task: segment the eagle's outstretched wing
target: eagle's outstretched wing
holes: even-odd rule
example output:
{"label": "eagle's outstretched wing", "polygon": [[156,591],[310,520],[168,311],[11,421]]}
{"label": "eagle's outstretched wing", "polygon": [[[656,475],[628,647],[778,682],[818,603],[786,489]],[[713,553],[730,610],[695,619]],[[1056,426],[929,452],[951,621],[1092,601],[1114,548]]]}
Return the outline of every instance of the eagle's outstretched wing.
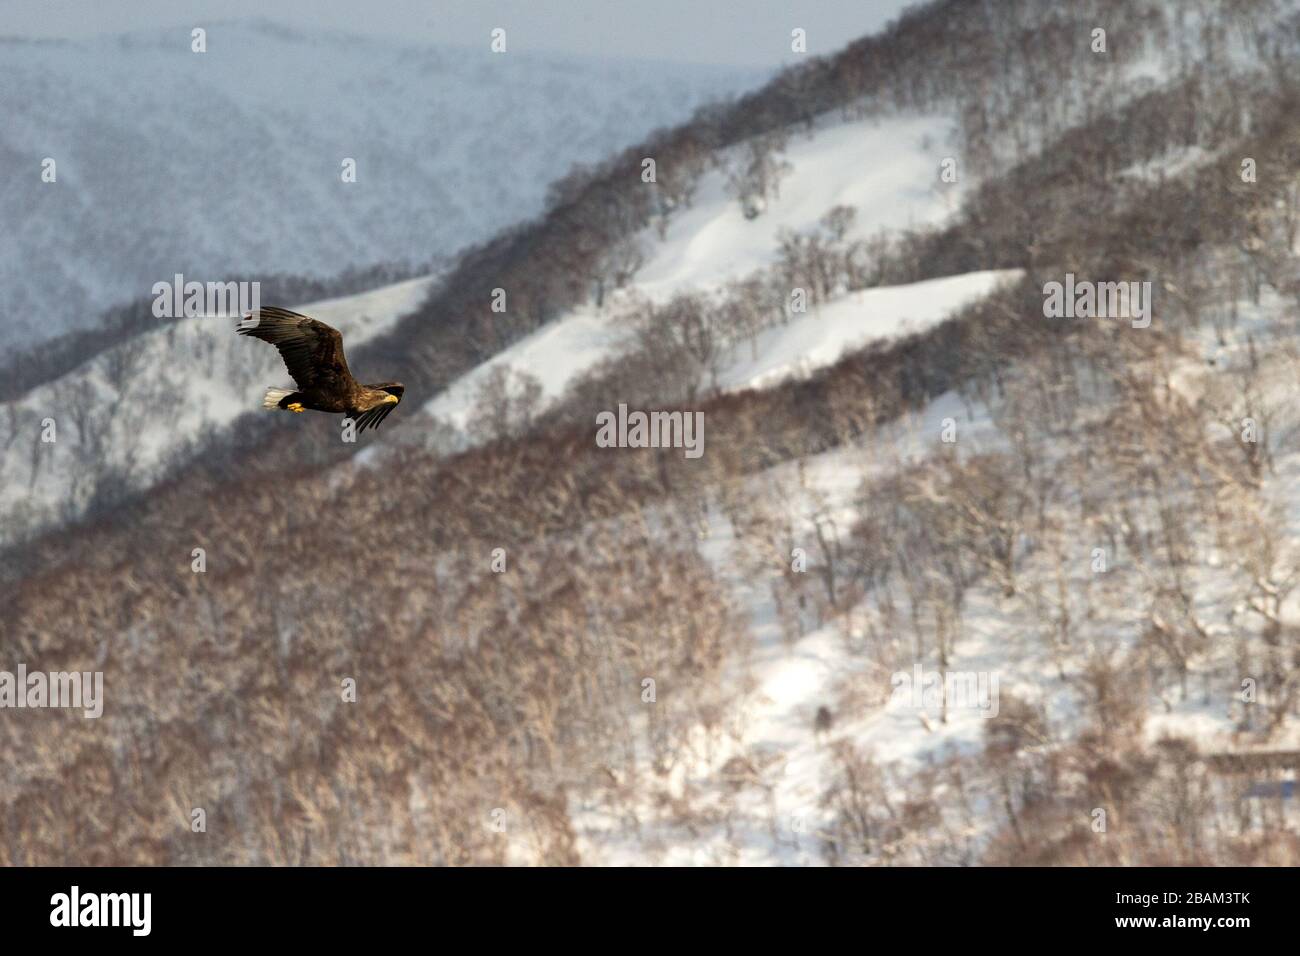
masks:
{"label": "eagle's outstretched wing", "polygon": [[299,389],[333,392],[342,395],[348,395],[355,387],[344,353],[341,334],[335,329],[313,318],[278,307],[266,307],[253,311],[240,322],[237,328],[239,334],[251,336],[275,345],[282,357],[288,371]]}

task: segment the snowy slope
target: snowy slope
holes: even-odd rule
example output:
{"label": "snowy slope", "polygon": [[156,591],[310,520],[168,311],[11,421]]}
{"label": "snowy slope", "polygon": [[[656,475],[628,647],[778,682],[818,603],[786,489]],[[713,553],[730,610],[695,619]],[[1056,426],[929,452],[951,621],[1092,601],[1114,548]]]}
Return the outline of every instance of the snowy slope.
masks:
{"label": "snowy slope", "polygon": [[[900,117],[819,124],[815,136],[793,139],[785,154],[793,167],[763,216],[747,221],[717,172],[707,175],[691,208],[673,219],[663,241],[650,229],[640,238],[652,252],[631,286],[607,298],[604,307],[582,306],[467,373],[424,406],[430,415],[455,429],[446,450],[468,445],[467,429],[484,383],[500,366],[526,372],[541,380],[543,408],[559,399],[576,378],[627,347],[620,311],[635,297],[662,297],[711,285],[710,277],[745,275],[771,263],[784,231],[810,228],[834,205],[852,203],[859,213],[854,232],[863,236],[936,221],[947,215],[958,194],[935,191],[935,157],[951,125],[941,117]],[[211,432],[258,405],[262,387],[285,380],[271,351],[252,356],[232,350],[236,341],[213,336],[214,323],[192,318],[112,350],[5,408],[0,419],[1,515],[10,518],[5,541],[82,513],[107,475],[133,488],[146,488],[175,457],[193,454]],[[718,388],[768,386],[789,375],[806,374],[875,339],[922,329],[988,292],[1001,276],[981,273],[904,287],[852,293],[818,307],[738,350],[720,369]],[[304,308],[343,330],[350,345],[413,308],[429,285],[427,278]],[[169,409],[128,422],[121,409],[150,407],[167,389]],[[58,444],[39,443],[39,423],[53,413],[59,428]],[[52,411],[71,407],[86,410],[75,429]],[[875,169],[864,169],[859,157],[864,152],[877,154]],[[174,368],[174,381],[138,372]],[[386,435],[360,458],[367,461],[391,437]],[[701,243],[685,227],[700,228],[709,240]],[[366,316],[381,317],[367,327]]]}
{"label": "snowy slope", "polygon": [[[888,675],[866,673],[839,623],[812,629],[792,645],[783,637],[767,582],[746,574],[736,552],[754,545],[739,539],[721,509],[711,509],[703,550],[749,621],[754,647],[741,672],[726,680],[751,688],[727,724],[733,729],[723,741],[699,728],[691,749],[659,785],[673,799],[689,795],[700,818],[727,818],[727,825],[686,836],[655,819],[658,791],[647,792],[638,838],[630,836],[625,815],[595,800],[574,809],[584,863],[602,865],[810,865],[822,862],[816,840],[828,816],[818,802],[831,773],[831,748],[809,731],[818,706],[834,704],[842,683],[851,677],[888,683]],[[799,462],[785,463],[746,481],[745,497],[768,496],[789,503],[789,512],[800,520],[799,532],[811,534],[813,515],[833,519],[841,529],[851,527],[861,484],[926,460],[934,451],[945,418],[958,422],[962,437],[959,450],[968,453],[1000,443],[987,409],[947,392],[914,414],[882,426],[868,447],[841,447]],[[928,757],[951,747],[974,747],[983,731],[983,719],[973,712],[958,713],[944,726],[931,714],[923,721],[915,711],[888,703],[858,723],[838,726],[831,739],[846,739],[871,749],[879,759],[910,772]],[[989,640],[964,644],[953,668],[998,670],[1004,691],[1016,688],[1017,674],[1029,682],[1042,674],[1042,662],[1019,643],[1008,643],[995,608],[986,623]],[[724,768],[735,756],[760,769],[761,787],[734,793]]]}
{"label": "snowy slope", "polygon": [[[738,556],[756,543],[739,539],[720,508],[711,509],[703,550],[749,619],[754,651],[726,681],[749,689],[721,732],[697,727],[691,747],[664,776],[646,766],[632,807],[593,797],[573,808],[583,862],[600,865],[812,865],[827,862],[820,842],[829,834],[834,810],[824,800],[842,745],[870,755],[887,774],[886,791],[901,805],[927,771],[956,755],[978,756],[986,742],[987,720],[978,710],[955,708],[944,718],[938,706],[915,707],[891,696],[894,671],[860,652],[857,628],[875,612],[870,600],[793,641],[782,631],[767,582],[746,574]],[[1035,581],[1057,585],[1049,547],[1026,557],[1018,574],[1024,594],[1010,599],[988,581],[968,593],[948,670],[996,676],[1001,705],[1014,697],[1041,705],[1056,733],[1068,740],[1081,729],[1084,676],[1098,654],[1134,648],[1146,627],[1152,581],[1132,566],[1099,578],[1088,565],[1088,545],[1068,537],[1067,586],[1075,596],[1092,590],[1097,598],[1071,647],[1054,650],[1043,632],[1050,629],[1030,598]],[[964,456],[1008,449],[1008,436],[989,408],[948,392],[915,414],[885,425],[863,445],[842,447],[747,479],[744,496],[779,501],[796,521],[795,540],[813,541],[814,517],[843,534],[863,507],[862,488],[911,466],[937,468],[931,457],[952,453]],[[1151,694],[1137,703],[1146,710],[1142,738],[1148,746],[1167,738],[1191,740],[1203,752],[1249,750],[1252,740],[1240,732],[1231,692],[1241,682],[1240,641],[1253,634],[1255,654],[1268,646],[1244,618],[1238,602],[1248,570],[1225,558],[1211,529],[1198,527],[1195,556],[1188,568],[1195,613],[1210,638],[1205,650],[1191,659],[1187,694],[1171,671],[1157,677]],[[1296,361],[1285,300],[1269,291],[1258,305],[1242,300],[1240,320],[1222,342],[1208,325],[1196,336],[1203,355],[1190,355],[1175,368],[1170,379],[1188,400],[1209,400],[1268,344],[1260,407],[1269,409],[1275,467],[1263,484],[1263,502],[1275,506],[1287,549],[1281,563],[1294,562],[1300,533],[1300,504],[1294,491],[1300,472],[1300,454],[1289,439],[1300,427],[1300,415],[1291,399]],[[948,841],[951,862],[975,863],[981,846],[1004,823],[999,808],[979,805],[980,783],[968,777],[973,807],[944,806],[946,833],[933,826],[937,841]],[[1300,725],[1292,719],[1262,744],[1282,751],[1300,746]],[[813,732],[813,716],[822,705],[837,711],[834,728],[823,738]],[[876,862],[916,863],[905,847],[879,848]],[[939,436],[945,418],[957,421],[961,440],[940,452]],[[1064,524],[1077,517],[1077,502],[1066,498],[1052,517]],[[1288,625],[1300,621],[1300,597],[1285,602],[1281,614]],[[864,702],[856,713],[840,710],[847,689]],[[728,770],[737,762],[751,774],[742,785]],[[911,669],[906,639],[897,668]],[[931,674],[939,668],[931,653],[920,662]],[[1067,452],[1064,442],[1048,456]]]}
{"label": "snowy slope", "polygon": [[[547,186],[577,163],[598,161],[660,126],[684,120],[701,103],[758,85],[764,74],[749,70],[589,60],[520,52],[498,55],[483,49],[437,48],[437,36],[411,37],[407,44],[321,32],[308,34],[260,23],[208,23],[207,53],[191,53],[189,29],[64,43],[0,39],[0,169],[0,220],[7,225],[0,246],[0,350],[91,324],[106,306],[148,295],[151,285],[179,271],[202,281],[255,277],[260,272],[327,276],[381,262],[428,263],[542,211]],[[56,160],[57,182],[40,181],[44,158]],[[342,182],[343,159],[357,161],[356,183]]]}
{"label": "snowy slope", "polygon": [[[817,123],[813,135],[795,135],[781,157],[791,166],[763,214],[746,220],[738,201],[727,192],[725,170],[706,173],[690,206],[672,217],[662,239],[650,228],[638,237],[646,259],[628,286],[608,297],[602,307],[590,303],[569,313],[461,377],[424,407],[429,414],[463,433],[474,410],[480,390],[495,368],[506,367],[535,376],[543,387],[543,403],[554,402],[576,378],[626,347],[626,323],[619,320],[630,302],[647,299],[658,303],[684,292],[710,292],[773,264],[784,234],[812,229],[835,206],[848,205],[857,213],[847,239],[896,234],[901,229],[936,224],[950,215],[960,201],[962,186],[938,184],[938,170],[953,123],[941,116],[893,116],[847,123],[834,118]],[[770,385],[789,375],[806,373],[837,360],[843,353],[875,339],[923,329],[989,292],[1002,276],[991,272],[938,280],[895,289],[876,289],[844,295],[777,329],[761,333],[755,354],[746,346],[722,370],[717,384],[724,389]]]}
{"label": "snowy slope", "polygon": [[[782,325],[760,332],[753,344],[743,343],[720,365],[716,385],[722,391],[771,387],[788,378],[805,376],[872,342],[927,329],[988,294],[1001,282],[1015,280],[1019,271],[995,269],[900,286],[866,289],[844,295]],[[468,372],[426,405],[427,413],[463,432],[468,428],[481,390],[496,369],[505,368],[535,377],[541,383],[543,408],[561,398],[569,385],[600,362],[619,353],[625,344],[626,328],[617,322],[617,310],[603,311],[587,306],[541,329]]]}
{"label": "snowy slope", "polygon": [[[171,461],[195,453],[209,432],[227,426],[245,412],[259,411],[265,387],[291,383],[276,350],[235,334],[233,321],[224,319],[186,318],[112,348],[59,379],[33,390],[18,401],[0,405],[0,546],[57,521],[76,519],[92,501],[101,483],[121,483],[134,490],[148,487]],[[302,310],[339,329],[350,349],[387,330],[397,319],[419,307],[436,277],[422,277],[361,294],[303,305]],[[54,442],[41,441],[47,420],[54,422]]]}
{"label": "snowy slope", "polygon": [[611,322],[607,313],[590,306],[584,306],[545,326],[462,375],[423,407],[426,413],[462,432],[466,430],[475,411],[480,390],[489,380],[495,370],[503,368],[526,373],[536,378],[543,388],[542,400],[548,404],[557,400],[578,376],[619,351],[625,334],[616,323]]}
{"label": "snowy slope", "polygon": [[992,292],[999,284],[1017,280],[1021,274],[1018,270],[988,270],[898,286],[872,288],[849,293],[812,310],[785,325],[761,331],[752,349],[745,345],[720,372],[717,384],[724,390],[771,387],[789,378],[805,376],[874,341],[924,331]]}
{"label": "snowy slope", "polygon": [[940,184],[940,161],[952,152],[945,147],[954,129],[949,117],[928,115],[875,118],[849,123],[823,118],[811,135],[795,133],[781,156],[793,169],[779,180],[779,195],[768,200],[767,209],[754,220],[745,219],[739,202],[727,193],[725,170],[713,170],[702,179],[691,207],[673,217],[662,243],[647,233],[641,240],[651,251],[636,277],[636,288],[654,301],[662,301],[683,290],[708,291],[772,263],[777,255],[781,232],[809,230],[836,205],[848,205],[857,213],[847,237],[853,239],[938,223],[958,207],[964,184]]}

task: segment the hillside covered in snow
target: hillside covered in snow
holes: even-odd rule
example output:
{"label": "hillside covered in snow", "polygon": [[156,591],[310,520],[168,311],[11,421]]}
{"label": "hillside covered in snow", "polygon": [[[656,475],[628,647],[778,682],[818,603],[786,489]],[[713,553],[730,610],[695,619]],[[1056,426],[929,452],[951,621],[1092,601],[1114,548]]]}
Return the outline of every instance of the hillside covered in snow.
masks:
{"label": "hillside covered in snow", "polygon": [[[0,546],[14,544],[41,530],[79,519],[88,511],[111,503],[117,495],[143,492],[194,456],[209,452],[218,435],[228,442],[239,442],[237,419],[260,408],[262,392],[272,384],[290,381],[279,354],[235,335],[235,320],[221,317],[187,317],[118,344],[52,382],[38,386],[17,400],[0,405]],[[360,347],[420,305],[435,278],[430,275],[352,296],[300,305],[300,309],[340,330],[348,347]]]}

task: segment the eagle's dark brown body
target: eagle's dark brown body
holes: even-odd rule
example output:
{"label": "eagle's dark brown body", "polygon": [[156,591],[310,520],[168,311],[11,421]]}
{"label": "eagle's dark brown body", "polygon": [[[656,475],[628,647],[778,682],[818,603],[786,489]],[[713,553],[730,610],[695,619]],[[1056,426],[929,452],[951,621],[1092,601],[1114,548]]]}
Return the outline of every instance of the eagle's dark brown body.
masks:
{"label": "eagle's dark brown body", "polygon": [[368,385],[357,382],[350,372],[344,353],[341,334],[335,329],[315,319],[284,309],[271,307],[256,310],[242,320],[236,331],[276,345],[298,389],[269,388],[262,406],[299,412],[310,410],[343,414],[355,421],[359,430],[377,426],[401,400],[405,387],[399,383],[389,382]]}

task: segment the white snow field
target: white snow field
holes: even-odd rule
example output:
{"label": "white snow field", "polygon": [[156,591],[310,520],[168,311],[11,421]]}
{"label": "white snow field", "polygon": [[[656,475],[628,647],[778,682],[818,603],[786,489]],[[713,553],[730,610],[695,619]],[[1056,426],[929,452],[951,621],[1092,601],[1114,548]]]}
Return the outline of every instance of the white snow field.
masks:
{"label": "white snow field", "polygon": [[[852,206],[857,216],[846,237],[854,239],[939,223],[959,206],[965,183],[940,184],[940,162],[952,152],[946,148],[954,129],[950,116],[924,115],[879,117],[847,123],[824,117],[811,134],[793,133],[781,158],[794,168],[779,179],[779,193],[754,220],[746,220],[739,202],[727,192],[725,171],[712,170],[703,177],[690,208],[674,215],[662,243],[649,232],[641,240],[650,253],[636,276],[635,287],[653,301],[663,301],[682,291],[711,291],[775,261],[781,232],[809,230],[836,205]],[[732,159],[742,151],[733,148]]]}
{"label": "white snow field", "polygon": [[803,377],[870,343],[924,331],[990,294],[1002,283],[1018,281],[1022,273],[1018,270],[986,270],[898,286],[870,288],[849,293],[819,307],[815,307],[788,324],[769,328],[758,334],[753,350],[745,344],[718,376],[718,384],[724,391],[771,387],[787,379]]}
{"label": "white snow field", "polygon": [[[992,292],[1001,283],[1019,278],[1018,270],[989,270],[900,286],[873,288],[847,294],[810,311],[785,325],[762,330],[753,344],[739,345],[719,369],[715,385],[723,391],[771,387],[789,378],[804,377],[869,343],[925,330]],[[586,306],[528,336],[461,377],[424,407],[429,414],[465,434],[476,411],[479,392],[495,370],[502,367],[534,376],[542,385],[542,409],[560,398],[571,383],[602,361],[619,353],[626,343],[626,327],[616,321],[617,313]]]}

